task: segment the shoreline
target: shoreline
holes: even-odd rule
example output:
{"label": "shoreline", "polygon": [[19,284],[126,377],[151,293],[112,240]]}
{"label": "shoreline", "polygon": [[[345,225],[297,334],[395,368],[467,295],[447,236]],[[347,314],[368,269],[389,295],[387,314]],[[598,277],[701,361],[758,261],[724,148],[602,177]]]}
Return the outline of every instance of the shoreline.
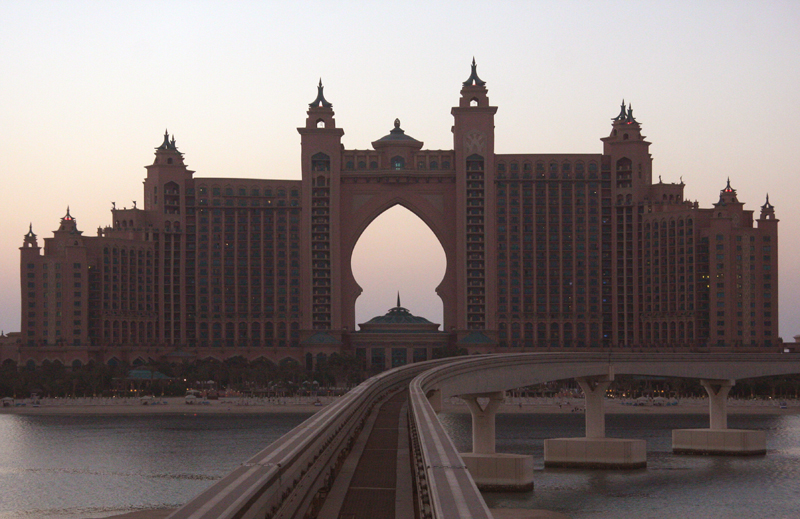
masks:
{"label": "shoreline", "polygon": [[272,401],[253,399],[229,398],[210,401],[206,404],[200,403],[186,404],[183,397],[167,397],[158,399],[158,404],[149,403],[145,406],[137,399],[42,399],[40,406],[34,406],[27,402],[25,406],[0,407],[0,415],[158,415],[171,414],[175,415],[220,414],[265,414],[292,413],[313,414],[336,400],[331,397],[319,397],[320,404],[315,405],[316,398],[311,397],[276,399]]}
{"label": "shoreline", "polygon": [[[336,397],[294,397],[267,399],[227,398],[200,403],[186,404],[183,397],[170,397],[157,400],[165,403],[142,405],[138,399],[42,399],[40,406],[34,406],[27,402],[25,406],[0,407],[0,415],[136,415],[171,414],[175,415],[222,414],[269,414],[292,413],[313,414],[336,401]],[[499,414],[571,414],[584,412],[584,402],[582,398],[525,398],[511,397],[499,409]],[[708,399],[683,399],[676,405],[639,405],[614,399],[605,401],[605,414],[708,414]],[[745,414],[800,415],[800,401],[793,400],[787,401],[786,408],[781,408],[776,400],[728,400],[728,415]],[[442,412],[465,414],[470,411],[464,402],[455,397],[443,401]]]}

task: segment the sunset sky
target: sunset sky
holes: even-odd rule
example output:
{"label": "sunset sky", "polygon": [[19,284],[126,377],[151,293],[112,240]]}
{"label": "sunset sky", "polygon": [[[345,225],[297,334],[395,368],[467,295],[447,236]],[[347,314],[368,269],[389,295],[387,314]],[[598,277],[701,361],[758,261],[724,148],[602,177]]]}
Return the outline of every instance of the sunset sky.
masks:
{"label": "sunset sky", "polygon": [[[0,330],[19,331],[19,247],[30,222],[41,240],[51,235],[68,206],[86,236],[111,223],[110,208],[143,204],[144,170],[167,127],[196,177],[300,179],[300,137],[298,133],[321,76],[347,148],[367,149],[400,119],[404,130],[430,149],[452,149],[451,115],[473,56],[495,107],[497,153],[599,153],[622,98],[630,102],[652,148],[654,178],[686,183],[686,196],[706,208],[716,201],[728,177],[748,209],[758,211],[768,193],[780,221],[780,336],[789,341],[800,327],[800,187],[800,1],[513,2],[433,1],[376,2],[36,1],[0,0],[0,168],[4,184],[0,197]],[[359,323],[393,307],[398,289],[408,310],[441,324],[441,302],[433,291],[444,273],[444,253],[431,232],[412,213],[397,207],[386,212],[366,230],[353,255],[354,273],[364,291],[357,305]]]}

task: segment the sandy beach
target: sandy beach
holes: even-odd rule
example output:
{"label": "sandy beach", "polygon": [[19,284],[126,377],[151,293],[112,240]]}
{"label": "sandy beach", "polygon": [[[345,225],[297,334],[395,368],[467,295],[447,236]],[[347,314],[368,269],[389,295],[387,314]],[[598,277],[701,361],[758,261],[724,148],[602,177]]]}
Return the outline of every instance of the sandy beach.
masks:
{"label": "sandy beach", "polygon": [[[181,397],[156,398],[157,404],[150,402],[145,406],[138,398],[113,398],[41,399],[38,407],[27,400],[16,401],[25,402],[25,406],[0,407],[0,414],[38,415],[127,414],[262,414],[285,413],[314,413],[335,401],[336,397],[226,398],[189,404]],[[535,398],[531,397],[509,397],[501,408],[500,413],[561,414],[582,413],[584,405],[583,398],[570,397]],[[606,399],[606,413],[612,414],[708,414],[708,400],[701,398],[686,398],[678,401],[677,405],[658,405],[651,402],[636,406],[634,401]],[[775,400],[744,400],[728,399],[728,410],[729,414],[766,414],[787,415],[800,414],[800,401],[794,400],[779,401]],[[457,398],[447,398],[443,403],[443,412],[458,413],[469,413],[466,403]],[[785,402],[785,409],[780,405]]]}
{"label": "sandy beach", "polygon": [[115,398],[41,399],[38,406],[25,399],[25,406],[0,407],[0,414],[41,415],[53,414],[64,415],[97,414],[128,414],[132,415],[161,414],[228,414],[315,413],[333,401],[334,397],[292,397],[273,399],[230,398],[187,404],[183,397],[156,398],[157,403],[149,402],[146,406],[137,398]]}

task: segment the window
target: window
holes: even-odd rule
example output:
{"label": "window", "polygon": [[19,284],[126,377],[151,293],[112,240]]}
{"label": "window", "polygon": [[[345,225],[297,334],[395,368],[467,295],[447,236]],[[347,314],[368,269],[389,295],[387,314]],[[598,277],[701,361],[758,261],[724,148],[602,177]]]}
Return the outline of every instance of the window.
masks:
{"label": "window", "polygon": [[392,169],[396,170],[400,170],[404,168],[405,166],[405,160],[402,158],[404,157],[396,156],[391,159],[391,165]]}

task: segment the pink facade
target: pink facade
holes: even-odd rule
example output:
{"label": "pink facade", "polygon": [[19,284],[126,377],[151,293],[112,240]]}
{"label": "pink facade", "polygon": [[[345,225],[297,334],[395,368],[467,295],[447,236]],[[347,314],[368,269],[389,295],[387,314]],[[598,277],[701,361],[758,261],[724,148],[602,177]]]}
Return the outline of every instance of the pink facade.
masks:
{"label": "pink facade", "polygon": [[[16,347],[3,346],[4,357],[21,363],[51,360],[72,363],[242,356],[277,361],[289,357],[310,363],[320,355],[343,352],[379,359],[381,348],[395,348],[395,362],[429,359],[441,348],[462,348],[472,352],[615,349],[638,350],[774,349],[778,347],[777,219],[768,201],[755,220],[728,183],[713,208],[701,208],[683,198],[683,184],[653,183],[650,151],[630,108],[623,105],[599,154],[495,154],[494,149],[494,108],[474,65],[453,113],[453,150],[429,150],[402,130],[400,123],[366,150],[344,150],[331,106],[319,84],[317,100],[310,104],[301,134],[302,170],[298,181],[194,177],[173,140],[166,134],[144,181],[144,206],[112,210],[113,224],[85,237],[69,210],[42,249],[32,229],[25,237],[21,252],[22,323]],[[429,225],[446,253],[446,273],[437,291],[445,308],[441,330],[423,333],[356,331],[355,302],[361,292],[348,261],[362,232],[379,214],[400,203]]]}

